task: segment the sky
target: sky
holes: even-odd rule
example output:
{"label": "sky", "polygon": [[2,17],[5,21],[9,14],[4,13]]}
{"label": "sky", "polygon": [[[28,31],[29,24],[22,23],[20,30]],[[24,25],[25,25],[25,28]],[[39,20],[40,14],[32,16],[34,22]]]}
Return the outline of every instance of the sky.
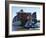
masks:
{"label": "sky", "polygon": [[15,15],[16,17],[18,11],[19,12],[22,8],[24,12],[30,12],[31,13],[36,12],[37,18],[37,20],[40,20],[40,8],[38,7],[19,7],[13,6],[12,9],[13,19]]}

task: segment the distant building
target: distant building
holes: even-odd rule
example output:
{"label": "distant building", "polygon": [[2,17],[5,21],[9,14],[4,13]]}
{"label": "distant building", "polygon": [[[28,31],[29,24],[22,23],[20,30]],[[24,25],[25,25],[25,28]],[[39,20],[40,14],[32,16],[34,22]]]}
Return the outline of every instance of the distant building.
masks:
{"label": "distant building", "polygon": [[22,20],[26,20],[28,15],[32,16],[30,15],[32,14],[28,12],[24,12],[21,8],[20,12],[17,12],[17,15],[20,16],[20,17]]}

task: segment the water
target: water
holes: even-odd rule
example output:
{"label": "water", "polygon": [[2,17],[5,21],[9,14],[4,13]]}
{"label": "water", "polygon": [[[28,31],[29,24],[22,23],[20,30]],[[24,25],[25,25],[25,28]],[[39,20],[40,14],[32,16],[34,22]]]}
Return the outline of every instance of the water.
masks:
{"label": "water", "polygon": [[[23,30],[27,30],[27,29],[24,28],[19,25],[12,25],[12,31]],[[38,23],[34,25],[36,26],[32,26],[32,29],[31,26],[28,30],[37,30],[40,28],[40,22],[36,22]],[[19,23],[18,22],[18,24],[19,24]],[[28,26],[27,27],[28,29]],[[36,28],[33,28],[34,27]]]}

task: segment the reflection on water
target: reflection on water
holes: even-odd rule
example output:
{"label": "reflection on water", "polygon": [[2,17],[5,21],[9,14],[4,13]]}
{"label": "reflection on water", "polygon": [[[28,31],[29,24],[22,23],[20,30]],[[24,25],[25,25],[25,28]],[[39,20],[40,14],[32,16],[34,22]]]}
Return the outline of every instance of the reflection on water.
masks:
{"label": "reflection on water", "polygon": [[[18,24],[16,22],[16,25],[12,25],[12,31],[20,31],[31,30],[40,30],[40,22],[38,22],[34,25],[30,25],[32,26],[28,27],[29,25],[25,27],[23,27],[19,25],[18,26],[19,22]],[[24,25],[23,24],[23,26],[24,26]],[[28,30],[28,28],[29,28],[29,29]]]}

